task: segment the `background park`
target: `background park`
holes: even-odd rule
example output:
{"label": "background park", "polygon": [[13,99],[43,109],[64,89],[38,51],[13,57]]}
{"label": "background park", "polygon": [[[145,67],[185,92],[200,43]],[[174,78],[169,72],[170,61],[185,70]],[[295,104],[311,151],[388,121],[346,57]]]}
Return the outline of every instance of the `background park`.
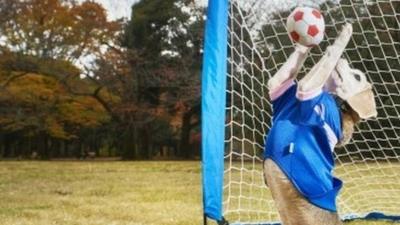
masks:
{"label": "background park", "polygon": [[[199,1],[185,0],[89,1],[61,0],[0,0],[0,224],[9,225],[63,224],[70,225],[109,225],[116,224],[137,225],[142,224],[185,225],[202,223],[200,144],[201,139],[200,124],[200,82],[205,14],[205,4]],[[352,222],[351,224],[393,224],[390,222]],[[399,146],[399,142],[391,139],[382,145]],[[400,101],[399,96],[386,99],[387,104]],[[364,156],[375,157],[372,152],[363,152]],[[398,112],[399,105],[394,103],[393,112]],[[398,156],[398,147],[391,154]],[[271,29],[266,24],[264,31]]]}

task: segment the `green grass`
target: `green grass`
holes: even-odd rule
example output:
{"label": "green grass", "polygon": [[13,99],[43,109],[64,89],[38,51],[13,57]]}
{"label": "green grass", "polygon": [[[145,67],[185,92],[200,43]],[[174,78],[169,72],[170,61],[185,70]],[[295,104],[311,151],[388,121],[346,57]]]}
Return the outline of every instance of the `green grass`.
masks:
{"label": "green grass", "polygon": [[[7,225],[145,225],[183,225],[202,224],[201,192],[200,179],[200,162],[194,162],[0,162],[0,225]],[[375,223],[369,222],[354,222],[350,225],[394,224],[387,222]]]}

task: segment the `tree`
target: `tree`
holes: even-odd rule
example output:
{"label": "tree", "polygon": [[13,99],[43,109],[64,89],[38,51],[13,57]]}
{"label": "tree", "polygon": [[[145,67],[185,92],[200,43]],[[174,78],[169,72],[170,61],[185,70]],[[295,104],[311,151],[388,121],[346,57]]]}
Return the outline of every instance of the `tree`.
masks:
{"label": "tree", "polygon": [[180,116],[181,120],[177,127],[174,137],[180,141],[178,156],[189,157],[191,153],[188,145],[191,130],[199,124],[200,104],[200,73],[203,24],[203,9],[195,6],[192,1],[160,0],[143,0],[132,7],[132,16],[126,28],[123,43],[128,49],[136,51],[139,59],[134,66],[137,85],[139,90],[137,99],[142,102],[146,102],[159,109],[167,112],[170,123]]}
{"label": "tree", "polygon": [[[22,1],[0,0],[0,5],[12,11],[0,9],[0,21],[0,31],[5,38],[0,47],[0,103],[9,106],[5,111],[0,112],[0,139],[11,140],[7,145],[12,146],[23,143],[16,138],[33,137],[35,146],[40,142],[43,147],[32,147],[46,151],[48,145],[51,153],[58,154],[57,146],[72,142],[81,150],[83,145],[99,146],[99,134],[114,149],[119,149],[122,156],[127,159],[151,158],[162,144],[175,149],[175,154],[186,158],[194,154],[189,147],[191,134],[199,132],[197,128],[200,121],[200,74],[203,22],[203,9],[195,6],[192,1],[180,0],[144,0],[133,6],[132,19],[128,21],[124,30],[119,30],[121,22],[109,22],[103,9],[96,3],[89,1],[79,4],[72,0],[30,0]],[[81,69],[76,68],[73,64],[84,56],[94,57],[93,63]],[[69,152],[67,147],[62,147],[63,151]]]}
{"label": "tree", "polygon": [[91,1],[86,1],[81,4],[76,4],[75,1],[47,0],[28,0],[24,1],[0,0],[1,7],[0,14],[0,32],[5,38],[4,45],[13,50],[26,55],[31,55],[40,58],[48,58],[64,60],[74,62],[83,56],[100,54],[103,43],[104,45],[114,40],[116,32],[121,28],[119,22],[111,22],[107,21],[105,9],[100,5]]}
{"label": "tree", "polygon": [[[82,71],[72,64],[83,57],[96,58],[104,52],[105,46],[112,45],[121,27],[119,21],[111,22],[107,20],[105,10],[97,3],[88,0],[78,5],[74,0],[30,0],[22,1],[0,0],[0,32],[3,36],[0,48],[0,82],[1,102],[5,107],[1,113],[1,136],[7,135],[14,138],[6,138],[7,143],[18,138],[33,137],[42,142],[42,146],[36,148],[43,150],[42,155],[50,155],[46,148],[59,140],[78,140],[82,142],[91,131],[101,126],[109,120],[108,101],[118,100],[104,86],[100,86],[92,77],[92,73],[87,73],[85,78],[82,78]],[[16,145],[24,141],[15,141]]]}
{"label": "tree", "polygon": [[[19,146],[17,155],[28,155],[34,147],[44,157],[48,157],[51,155],[49,147],[49,140],[52,139],[54,143],[60,140],[70,140],[80,138],[80,131],[83,129],[92,129],[98,127],[109,120],[109,115],[99,102],[90,95],[75,95],[70,93],[59,81],[56,76],[51,76],[44,74],[30,72],[8,71],[3,68],[12,67],[13,60],[19,60],[23,57],[16,57],[5,60],[3,55],[0,70],[0,103],[2,107],[0,111],[0,133],[17,136],[20,137],[20,143],[36,137],[36,141],[31,141],[23,147]],[[74,85],[79,85],[86,82],[84,80],[76,80]],[[58,63],[60,67],[66,64]],[[14,79],[10,83],[10,77]],[[35,67],[40,69],[40,65]],[[6,66],[2,63],[7,62]]]}

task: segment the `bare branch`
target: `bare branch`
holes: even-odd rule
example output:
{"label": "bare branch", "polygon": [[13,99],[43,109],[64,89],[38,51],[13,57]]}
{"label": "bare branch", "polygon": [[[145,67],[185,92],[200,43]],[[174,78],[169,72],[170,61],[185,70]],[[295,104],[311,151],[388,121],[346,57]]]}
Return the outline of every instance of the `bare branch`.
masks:
{"label": "bare branch", "polygon": [[15,80],[28,74],[30,73],[27,72],[22,72],[24,73],[17,74],[10,77],[2,84],[1,85],[2,88],[6,88],[9,84]]}

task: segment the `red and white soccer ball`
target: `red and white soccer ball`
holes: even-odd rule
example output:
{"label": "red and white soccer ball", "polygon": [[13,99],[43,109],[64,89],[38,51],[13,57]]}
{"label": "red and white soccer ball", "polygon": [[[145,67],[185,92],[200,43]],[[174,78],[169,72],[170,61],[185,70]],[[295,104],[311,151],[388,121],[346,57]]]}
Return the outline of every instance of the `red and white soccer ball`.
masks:
{"label": "red and white soccer ball", "polygon": [[287,20],[287,28],[289,35],[293,41],[301,44],[302,45],[310,47],[318,45],[322,41],[324,36],[325,24],[324,19],[321,13],[316,9],[308,7],[297,7],[289,16]]}

